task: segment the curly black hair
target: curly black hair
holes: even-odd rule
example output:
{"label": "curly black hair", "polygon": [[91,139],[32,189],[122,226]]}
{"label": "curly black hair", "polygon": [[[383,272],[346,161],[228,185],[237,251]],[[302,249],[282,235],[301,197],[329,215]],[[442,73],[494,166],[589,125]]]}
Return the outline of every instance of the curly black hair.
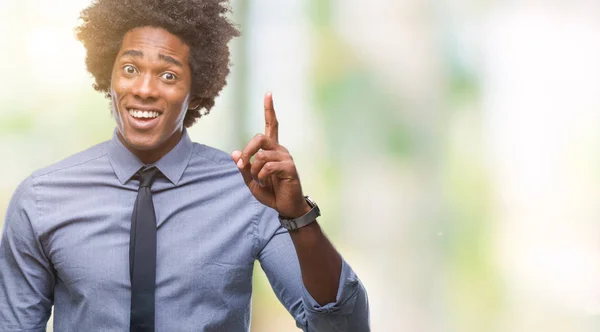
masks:
{"label": "curly black hair", "polygon": [[86,61],[87,69],[95,78],[94,89],[110,97],[111,72],[117,55],[120,49],[124,35],[129,31],[138,27],[150,26],[163,28],[184,41],[190,47],[191,89],[191,100],[195,99],[200,101],[199,107],[187,111],[184,121],[185,128],[192,126],[201,115],[200,110],[205,109],[207,114],[215,103],[215,99],[226,84],[226,78],[229,73],[229,49],[227,44],[234,37],[239,36],[239,31],[225,15],[230,11],[227,0],[97,0],[81,12],[81,25],[76,28],[76,35],[86,49]]}

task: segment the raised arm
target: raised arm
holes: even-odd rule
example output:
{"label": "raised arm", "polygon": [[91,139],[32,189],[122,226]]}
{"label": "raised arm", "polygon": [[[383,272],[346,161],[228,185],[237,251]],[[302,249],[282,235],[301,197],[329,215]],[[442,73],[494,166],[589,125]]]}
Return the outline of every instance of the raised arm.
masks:
{"label": "raised arm", "polygon": [[[278,123],[273,105],[272,93],[266,93],[264,100],[265,122],[265,133],[256,135],[245,147],[242,151],[234,151],[232,155],[248,187],[256,199],[263,204],[273,209],[284,219],[295,219],[305,215],[312,208],[305,200],[295,164],[288,150],[278,143]],[[315,312],[326,313],[328,309],[319,310],[330,304],[339,306],[341,286],[349,281],[340,278],[356,278],[347,265],[343,264],[343,259],[324,234],[317,222],[313,222],[304,227],[286,232],[282,235],[272,235],[262,252],[261,263],[265,269],[274,278],[280,278],[276,263],[277,259],[270,258],[285,255],[281,259],[289,259],[289,254],[293,255],[301,273],[301,280],[307,293],[303,298],[304,305],[317,308]],[[361,312],[368,312],[363,286],[360,287],[365,298]],[[280,248],[282,243],[291,242],[288,248]],[[281,234],[282,228],[271,234]],[[329,327],[320,331],[335,331]],[[366,320],[366,314],[358,316]],[[277,223],[277,214],[272,218]],[[351,331],[366,331],[363,328]],[[367,321],[362,326],[369,326]],[[287,252],[278,253],[283,249]]]}

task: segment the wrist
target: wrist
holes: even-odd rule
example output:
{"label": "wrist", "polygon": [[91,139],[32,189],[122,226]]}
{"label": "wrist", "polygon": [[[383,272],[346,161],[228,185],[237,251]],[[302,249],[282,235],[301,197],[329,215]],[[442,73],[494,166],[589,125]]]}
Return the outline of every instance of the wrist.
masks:
{"label": "wrist", "polygon": [[296,219],[301,217],[307,213],[312,209],[312,205],[311,207],[303,196],[302,199],[301,203],[297,204],[298,207],[295,210],[295,212],[287,214],[285,216],[280,214],[279,217],[282,219]]}
{"label": "wrist", "polygon": [[279,219],[282,226],[290,231],[295,231],[300,228],[304,227],[314,222],[316,218],[320,216],[320,210],[316,203],[308,196],[304,196],[304,208],[297,213],[299,216],[295,218],[287,218],[280,215]]}

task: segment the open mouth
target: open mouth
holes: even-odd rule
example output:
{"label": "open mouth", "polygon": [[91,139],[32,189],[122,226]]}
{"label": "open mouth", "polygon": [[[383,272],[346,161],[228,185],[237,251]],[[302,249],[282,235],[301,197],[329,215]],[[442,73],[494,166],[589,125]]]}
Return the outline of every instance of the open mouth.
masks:
{"label": "open mouth", "polygon": [[128,122],[133,129],[146,131],[154,128],[158,125],[160,116],[163,114],[159,112],[154,110],[145,110],[133,108],[127,108],[127,112],[130,120]]}
{"label": "open mouth", "polygon": [[136,119],[143,120],[149,120],[157,118],[160,114],[159,112],[155,111],[151,111],[135,109],[128,109],[128,112],[130,116]]}

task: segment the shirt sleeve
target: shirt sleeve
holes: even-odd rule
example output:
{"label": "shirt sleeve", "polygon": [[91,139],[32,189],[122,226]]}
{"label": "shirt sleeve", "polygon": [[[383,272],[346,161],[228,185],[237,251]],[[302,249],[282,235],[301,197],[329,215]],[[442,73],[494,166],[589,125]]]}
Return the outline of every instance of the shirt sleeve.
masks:
{"label": "shirt sleeve", "polygon": [[53,290],[55,279],[51,264],[44,253],[32,225],[33,220],[36,216],[35,199],[33,184],[31,176],[18,187],[12,198],[7,211],[0,241],[0,300],[0,331],[8,332],[25,331],[46,331],[47,322],[50,316],[53,302]]}
{"label": "shirt sleeve", "polygon": [[300,267],[294,245],[286,229],[281,226],[278,220],[276,211],[266,207],[259,215],[257,240],[259,245],[258,259],[277,297],[294,318],[298,327],[306,332],[363,332],[370,331],[368,302],[366,291],[360,280],[346,261],[342,258],[342,267],[339,286],[335,302],[326,304],[322,306],[317,303],[303,285]]}

